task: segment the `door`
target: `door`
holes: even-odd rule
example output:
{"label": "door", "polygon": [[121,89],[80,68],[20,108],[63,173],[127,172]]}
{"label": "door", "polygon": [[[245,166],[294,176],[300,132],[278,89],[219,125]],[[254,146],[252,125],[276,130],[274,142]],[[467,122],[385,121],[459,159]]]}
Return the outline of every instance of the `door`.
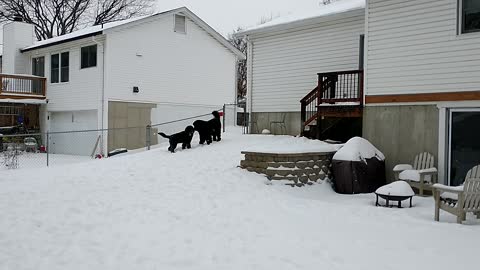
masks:
{"label": "door", "polygon": [[95,147],[99,133],[95,131],[81,132],[69,132],[71,131],[94,130],[97,128],[97,110],[89,110],[87,111],[52,112],[50,115],[50,132],[62,132],[60,133],[51,133],[49,137],[49,146],[52,154],[77,155],[90,155]]}
{"label": "door", "polygon": [[461,185],[464,181],[467,172],[473,167],[480,164],[480,108],[474,109],[451,109],[449,115],[449,137],[448,150],[449,156],[448,163],[448,173],[449,185],[454,186]]}
{"label": "door", "polygon": [[[32,58],[32,75],[43,77],[45,76],[45,59],[42,55],[41,57],[38,57]],[[42,92],[42,82],[38,80],[34,80],[33,82],[32,80],[32,94],[41,94]]]}

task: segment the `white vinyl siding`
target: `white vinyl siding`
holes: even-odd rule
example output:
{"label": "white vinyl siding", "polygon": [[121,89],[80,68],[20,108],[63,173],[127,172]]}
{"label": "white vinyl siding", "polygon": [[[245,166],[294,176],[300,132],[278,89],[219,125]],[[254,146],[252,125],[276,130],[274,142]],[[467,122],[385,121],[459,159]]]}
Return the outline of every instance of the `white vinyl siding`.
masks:
{"label": "white vinyl siding", "polygon": [[[107,51],[106,56],[107,69],[106,76],[106,98],[112,101],[122,101],[146,103],[178,104],[178,110],[186,109],[190,105],[204,106],[206,113],[211,112],[211,107],[221,108],[224,103],[232,103],[235,99],[235,67],[236,59],[235,55],[187,17],[186,22],[188,30],[188,35],[180,35],[174,32],[174,21],[171,16],[160,19],[152,20],[151,22],[123,28],[113,29],[106,34]],[[133,86],[139,86],[139,93],[133,93]],[[148,40],[148,42],[137,42],[140,40]]]}
{"label": "white vinyl siding", "polygon": [[458,0],[369,0],[367,8],[368,16],[367,72],[366,89],[366,95],[401,94],[465,91],[480,90],[480,33],[458,34]]}
{"label": "white vinyl siding", "polygon": [[282,32],[258,34],[250,37],[253,46],[252,67],[252,103],[254,112],[271,112],[300,111],[300,100],[317,85],[317,73],[350,70],[355,70],[359,68],[359,51],[360,37],[364,32],[364,9],[331,16],[318,23],[287,30]]}
{"label": "white vinyl siding", "polygon": [[[47,76],[47,95],[48,103],[46,106],[48,107],[47,111],[94,110],[99,110],[101,103],[101,94],[103,75],[102,69],[103,63],[102,58],[103,46],[99,44],[97,50],[98,54],[97,67],[84,69],[81,69],[81,47],[94,45],[91,37],[31,51],[25,53],[30,57],[45,56],[45,76]],[[51,83],[51,56],[65,51],[69,51],[69,71],[68,82],[58,83]],[[97,35],[96,39],[101,41],[101,37]]]}

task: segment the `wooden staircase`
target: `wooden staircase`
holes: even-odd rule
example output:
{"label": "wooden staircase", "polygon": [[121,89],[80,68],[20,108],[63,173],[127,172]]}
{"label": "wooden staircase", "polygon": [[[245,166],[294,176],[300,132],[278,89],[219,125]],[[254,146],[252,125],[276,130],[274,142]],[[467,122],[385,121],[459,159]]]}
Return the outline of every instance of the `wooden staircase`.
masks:
{"label": "wooden staircase", "polygon": [[[334,139],[342,141],[356,135],[361,135],[361,122],[363,110],[363,70],[352,70],[346,71],[323,73],[318,73],[318,85],[301,100],[301,125],[302,136],[314,139]],[[358,121],[360,121],[360,128],[358,128]]]}

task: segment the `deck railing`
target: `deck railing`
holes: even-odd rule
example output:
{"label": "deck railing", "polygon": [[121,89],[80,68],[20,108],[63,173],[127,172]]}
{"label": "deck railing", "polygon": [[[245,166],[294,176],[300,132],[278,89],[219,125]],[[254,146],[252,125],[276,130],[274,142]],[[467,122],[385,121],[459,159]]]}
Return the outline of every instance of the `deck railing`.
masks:
{"label": "deck railing", "polygon": [[349,70],[351,71],[346,71],[322,73],[318,73],[318,83],[317,87],[308,93],[301,101],[301,116],[302,130],[318,118],[319,114],[319,107],[323,105],[363,105],[363,70]]}
{"label": "deck railing", "polygon": [[318,73],[318,86],[320,94],[318,104],[327,103],[333,104],[337,103],[358,102],[362,105],[363,101],[363,70],[350,70],[352,71],[347,71],[323,73]]}
{"label": "deck railing", "polygon": [[42,77],[24,75],[20,75],[0,74],[0,95],[5,94],[9,95],[32,96],[38,96],[45,97],[46,91],[46,78]]}

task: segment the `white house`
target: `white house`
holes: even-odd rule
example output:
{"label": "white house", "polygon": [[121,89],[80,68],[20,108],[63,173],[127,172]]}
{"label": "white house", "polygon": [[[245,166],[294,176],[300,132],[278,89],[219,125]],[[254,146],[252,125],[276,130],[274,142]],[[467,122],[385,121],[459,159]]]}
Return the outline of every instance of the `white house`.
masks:
{"label": "white house", "polygon": [[478,126],[480,122],[480,1],[476,0],[368,0],[366,11],[366,60],[365,99],[363,134],[387,155],[387,169],[391,169],[395,163],[411,161],[416,153],[427,151],[433,153],[438,159],[439,181],[453,185],[462,183],[468,170],[480,162],[480,130]]}
{"label": "white house", "polygon": [[[35,119],[36,126],[45,132],[116,128],[139,127],[206,113],[220,109],[224,103],[234,103],[236,94],[236,61],[245,58],[243,54],[231,45],[226,39],[189,10],[184,7],[148,16],[94,26],[61,36],[37,42],[33,38],[33,26],[20,22],[12,22],[4,26],[3,77],[3,90],[0,94],[0,102],[8,100],[15,103],[38,104],[31,108],[38,111],[39,119]],[[145,132],[143,127],[136,132],[109,132],[107,137],[106,133],[83,135],[78,140],[66,135],[52,135],[52,152],[72,152],[78,154],[90,154],[99,134],[103,150],[124,146],[131,148],[142,147],[145,139]],[[17,77],[7,74],[30,74],[46,78],[45,82],[36,77]],[[169,125],[170,132],[184,128],[188,121],[174,126]],[[21,90],[27,84],[29,93]],[[21,79],[28,82],[21,85]],[[19,81],[16,85],[8,82]]]}
{"label": "white house", "polygon": [[395,164],[412,162],[415,155],[425,151],[432,153],[436,158],[440,182],[456,185],[462,182],[468,169],[480,163],[480,130],[477,125],[480,121],[480,1],[476,0],[337,0],[331,4],[299,14],[279,18],[241,33],[249,40],[249,55],[248,109],[251,114],[251,128],[254,133],[275,126],[271,121],[282,121],[284,114],[288,134],[295,135],[301,133],[314,138],[343,140],[355,134],[361,134],[386,154],[387,176],[393,180],[392,168]]}

